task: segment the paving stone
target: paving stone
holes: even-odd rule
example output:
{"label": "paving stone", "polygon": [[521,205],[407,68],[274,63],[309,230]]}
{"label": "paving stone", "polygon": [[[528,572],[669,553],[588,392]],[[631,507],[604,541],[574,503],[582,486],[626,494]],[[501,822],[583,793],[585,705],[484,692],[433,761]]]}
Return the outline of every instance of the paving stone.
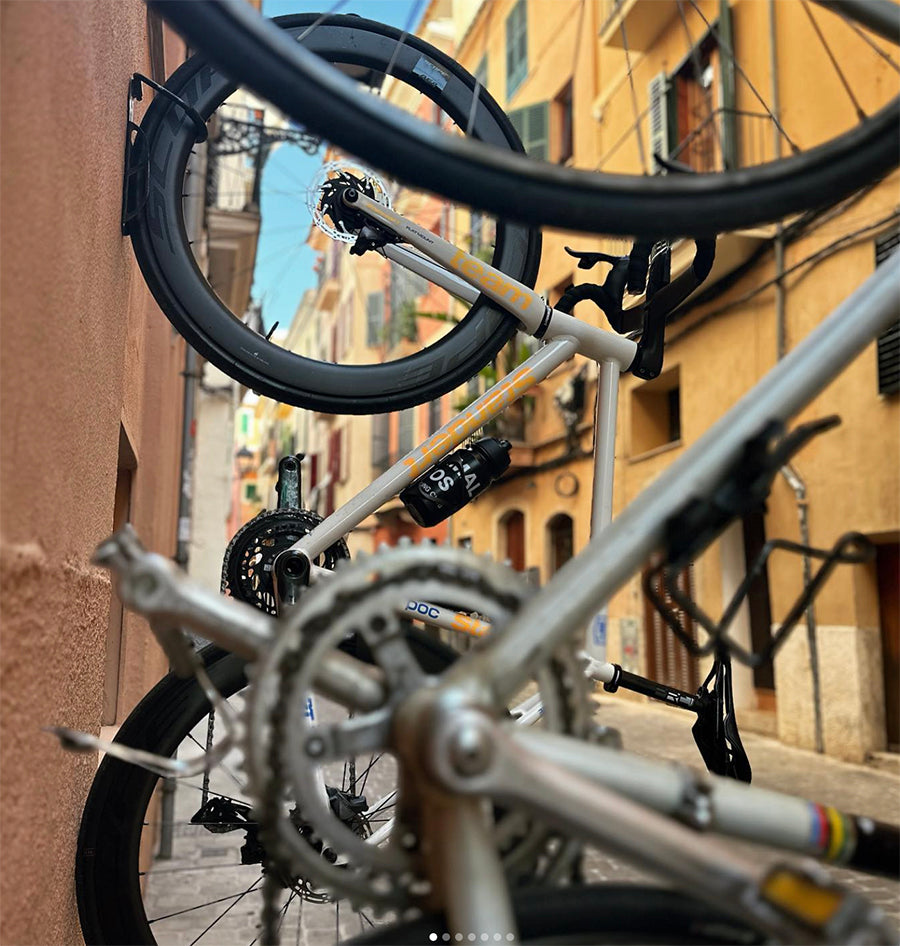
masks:
{"label": "paving stone", "polygon": [[[157,862],[147,879],[146,898],[148,916],[157,917],[188,909],[196,903],[227,898],[202,910],[192,910],[153,925],[159,942],[188,944],[209,924],[213,924],[197,946],[249,946],[257,937],[261,893],[257,890],[245,892],[259,877],[258,865],[240,866],[240,849],[246,835],[241,831],[217,835],[187,823],[200,803],[199,780],[191,780],[176,792],[176,858]],[[900,822],[900,778],[888,771],[853,765],[782,745],[775,740],[749,733],[742,737],[753,767],[755,785],[803,796],[848,811],[895,823]],[[597,700],[597,722],[620,729],[626,750],[651,757],[703,768],[690,732],[693,717],[677,710],[639,704],[603,693]],[[284,946],[329,946],[336,938],[334,904],[303,904],[300,918],[296,897],[287,911],[282,932]],[[900,923],[900,884],[849,871],[833,869],[834,876],[868,898]],[[585,876],[591,882],[657,882],[622,860],[591,847],[585,859]],[[356,936],[367,922],[345,906],[341,910],[340,937]],[[762,864],[784,856],[750,844],[727,843]],[[392,774],[387,771],[381,782],[374,772],[367,791],[378,797],[388,790]],[[212,788],[240,799],[234,779],[226,778]],[[229,903],[234,905],[217,920]]]}

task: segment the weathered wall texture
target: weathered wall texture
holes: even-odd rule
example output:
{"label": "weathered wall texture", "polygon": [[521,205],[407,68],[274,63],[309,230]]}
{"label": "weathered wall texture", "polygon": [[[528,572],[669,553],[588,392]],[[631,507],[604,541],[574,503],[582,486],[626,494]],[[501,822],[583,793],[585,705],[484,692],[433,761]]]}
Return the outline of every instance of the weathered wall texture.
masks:
{"label": "weathered wall texture", "polygon": [[[94,547],[111,531],[121,427],[136,460],[131,496],[131,519],[147,545],[170,555],[174,550],[180,436],[183,345],[153,304],[119,225],[126,91],[132,71],[149,72],[146,9],[138,0],[96,0],[90,3],[2,2],[2,349],[0,353],[2,412],[0,575],[2,582],[2,653],[0,657],[0,709],[2,713],[2,850],[0,939],[7,944],[80,943],[74,893],[74,851],[81,809],[97,759],[66,754],[40,727],[59,723],[97,733],[100,728],[110,604],[109,578],[89,562]],[[164,662],[144,623],[128,617],[123,642],[117,705],[117,723],[164,669]],[[183,46],[170,38],[166,49],[170,69],[183,55]]]}

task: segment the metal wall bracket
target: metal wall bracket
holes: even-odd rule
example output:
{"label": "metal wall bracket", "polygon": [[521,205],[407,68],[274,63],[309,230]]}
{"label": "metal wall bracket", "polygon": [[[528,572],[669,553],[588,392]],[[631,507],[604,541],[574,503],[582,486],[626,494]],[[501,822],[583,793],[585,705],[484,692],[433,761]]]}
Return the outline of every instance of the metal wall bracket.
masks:
{"label": "metal wall bracket", "polygon": [[124,164],[121,219],[121,229],[124,236],[129,234],[132,223],[146,204],[149,194],[149,152],[145,134],[134,120],[134,102],[142,100],[144,83],[170,99],[182,109],[195,126],[197,143],[205,141],[208,136],[206,124],[198,112],[169,90],[152,79],[140,73],[134,73],[128,83]]}

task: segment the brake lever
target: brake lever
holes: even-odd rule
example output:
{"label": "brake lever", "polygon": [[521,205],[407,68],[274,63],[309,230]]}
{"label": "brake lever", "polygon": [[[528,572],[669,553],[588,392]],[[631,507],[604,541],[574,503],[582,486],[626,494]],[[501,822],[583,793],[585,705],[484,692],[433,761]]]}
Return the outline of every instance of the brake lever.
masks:
{"label": "brake lever", "polygon": [[666,322],[668,315],[692,294],[709,275],[715,258],[716,238],[696,240],[696,252],[691,265],[683,274],[651,294],[648,279],[648,296],[643,306],[643,327],[636,354],[629,371],[643,380],[651,380],[659,375],[662,368]]}

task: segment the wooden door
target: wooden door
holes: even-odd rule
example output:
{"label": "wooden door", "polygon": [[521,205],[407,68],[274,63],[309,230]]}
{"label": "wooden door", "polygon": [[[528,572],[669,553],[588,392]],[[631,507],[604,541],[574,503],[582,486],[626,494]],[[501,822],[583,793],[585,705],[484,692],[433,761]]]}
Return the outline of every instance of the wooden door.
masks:
{"label": "wooden door", "polygon": [[878,545],[876,558],[883,662],[887,739],[889,750],[900,751],[900,543]]}
{"label": "wooden door", "polygon": [[[699,685],[697,661],[665,622],[649,600],[645,599],[645,645],[647,656],[647,676],[654,681],[692,693],[696,691]],[[696,635],[692,622],[663,591],[662,587],[658,587],[658,592],[663,595],[666,603],[679,618],[681,624],[693,639]],[[678,575],[678,589],[692,595],[692,573],[690,565]]]}

